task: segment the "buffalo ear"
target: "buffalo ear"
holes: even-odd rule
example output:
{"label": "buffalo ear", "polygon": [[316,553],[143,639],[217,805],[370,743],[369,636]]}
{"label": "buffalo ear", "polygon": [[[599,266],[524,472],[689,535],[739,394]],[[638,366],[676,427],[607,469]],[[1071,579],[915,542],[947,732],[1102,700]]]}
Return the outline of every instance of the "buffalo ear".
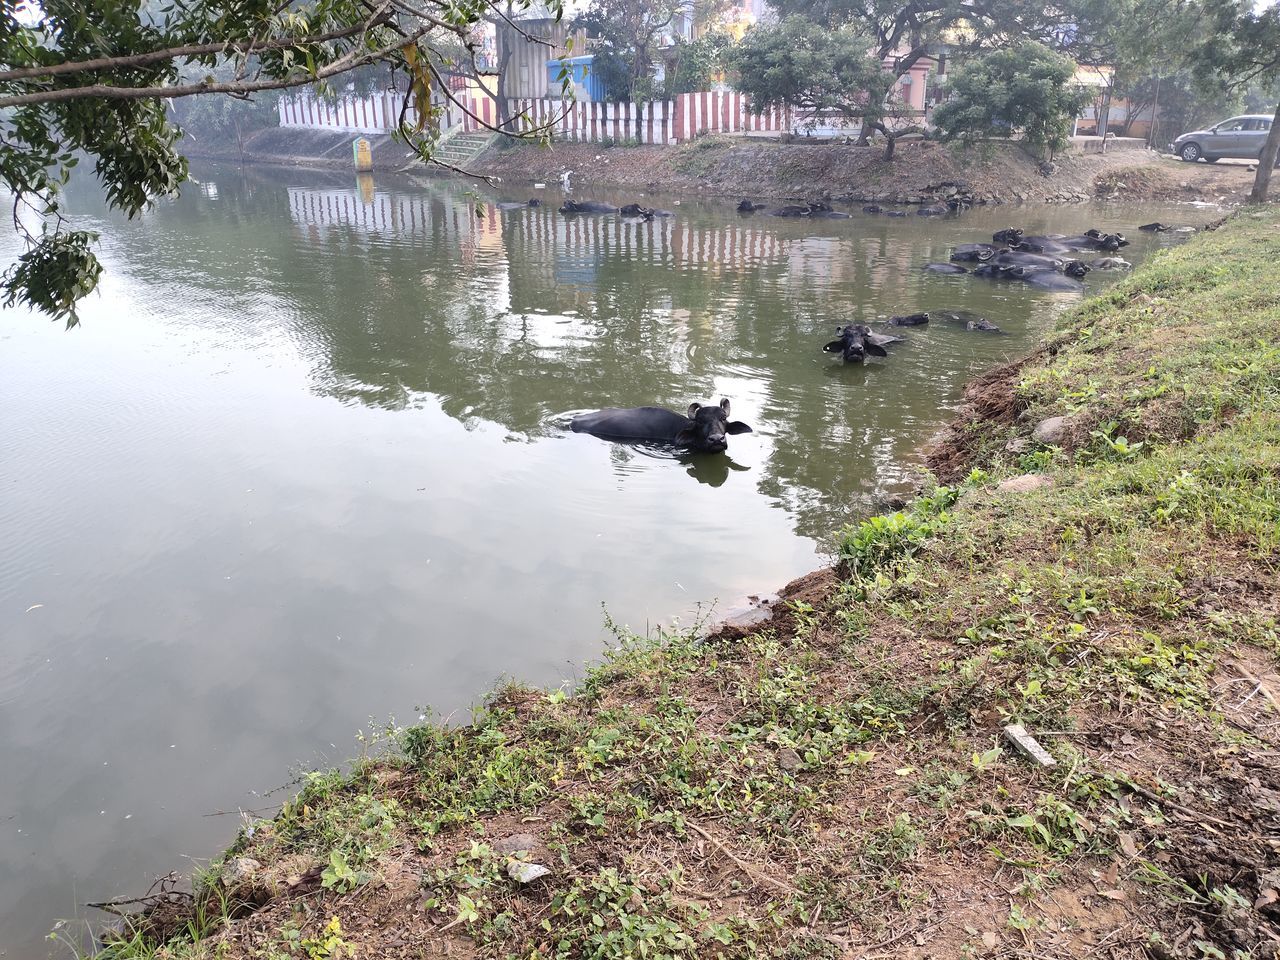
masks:
{"label": "buffalo ear", "polygon": [[725,429],[727,434],[731,435],[735,435],[752,432],[752,428],[743,422],[739,421],[732,421],[727,423]]}
{"label": "buffalo ear", "polygon": [[695,441],[695,433],[691,428],[687,427],[679,431],[674,438],[674,443],[678,446],[693,446]]}
{"label": "buffalo ear", "polygon": [[822,349],[827,352],[840,352],[843,348],[843,340],[833,340],[824,345]]}
{"label": "buffalo ear", "polygon": [[701,407],[700,403],[694,402],[689,405],[687,412],[687,416],[691,419],[694,418]]}
{"label": "buffalo ear", "polygon": [[864,345],[865,351],[870,354],[875,356],[884,357],[888,356],[887,351],[882,347],[867,340]]}
{"label": "buffalo ear", "polygon": [[720,407],[726,416],[730,413],[730,400],[727,398],[723,398],[720,402]]}

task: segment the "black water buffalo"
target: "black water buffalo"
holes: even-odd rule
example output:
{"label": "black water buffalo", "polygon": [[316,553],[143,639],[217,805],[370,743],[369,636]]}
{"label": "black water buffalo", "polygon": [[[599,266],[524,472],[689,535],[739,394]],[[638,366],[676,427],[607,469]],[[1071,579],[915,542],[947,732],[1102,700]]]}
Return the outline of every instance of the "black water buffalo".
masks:
{"label": "black water buffalo", "polygon": [[619,208],[619,214],[625,218],[638,218],[649,222],[656,217],[660,218],[674,216],[673,211],[645,207],[637,203],[630,203]]}
{"label": "black water buffalo", "polygon": [[992,259],[999,252],[997,247],[985,243],[971,243],[959,245],[953,249],[950,255],[950,260],[956,262],[985,262]]}
{"label": "black water buffalo", "polygon": [[1010,243],[1010,248],[1017,251],[1055,255],[1062,255],[1071,253],[1077,248],[1069,245],[1065,242],[1069,239],[1061,235],[1033,235],[1024,237],[1015,243]]}
{"label": "black water buffalo", "polygon": [[739,421],[729,421],[730,403],[726,397],[718,406],[704,406],[696,402],[689,405],[687,416],[659,407],[611,408],[575,417],[570,424],[572,432],[586,433],[609,440],[668,444],[701,452],[723,452],[727,447],[727,436],[752,432],[748,425]]}
{"label": "black water buffalo", "polygon": [[883,212],[882,208],[877,204],[869,204],[862,207],[862,212],[870,214],[879,214]]}
{"label": "black water buffalo", "polygon": [[1164,232],[1173,229],[1172,226],[1157,221],[1141,225],[1137,228],[1141,231],[1150,232]]}
{"label": "black water buffalo", "polygon": [[940,202],[919,207],[916,211],[917,216],[943,216],[949,213],[952,209],[946,203]]}
{"label": "black water buffalo", "polygon": [[808,217],[814,219],[842,219],[849,218],[849,214],[835,211],[830,205],[823,200],[809,202],[805,204],[792,204],[786,205],[770,212],[772,216],[785,217]]}
{"label": "black water buffalo", "polygon": [[890,325],[899,326],[916,326],[928,324],[930,320],[930,314],[926,312],[921,312],[908,315],[892,316],[887,321]]}
{"label": "black water buffalo", "polygon": [[1121,233],[1105,233],[1095,228],[1086,231],[1083,235],[1061,238],[1060,243],[1072,249],[1080,250],[1091,249],[1113,252],[1124,246],[1129,245],[1129,241]]}
{"label": "black water buffalo", "polygon": [[942,274],[949,274],[954,275],[967,274],[968,270],[964,267],[954,263],[931,262],[923,265],[921,269],[927,272]]}
{"label": "black water buffalo", "polygon": [[559,212],[563,214],[611,214],[619,212],[619,207],[595,201],[577,201],[570,199],[566,199]]}
{"label": "black water buffalo", "polygon": [[975,268],[972,275],[994,280],[1020,281],[1044,290],[1077,292],[1083,290],[1083,285],[1080,281],[1065,275],[1050,267],[1012,265],[989,263]]}
{"label": "black water buffalo", "polygon": [[852,324],[836,328],[838,339],[829,342],[822,347],[824,351],[841,353],[843,361],[853,363],[863,362],[867,354],[881,357],[888,356],[882,345],[887,342],[894,342],[899,339],[875,334],[867,326],[859,324]]}
{"label": "black water buffalo", "polygon": [[540,199],[532,198],[524,202],[502,202],[498,203],[498,208],[502,210],[510,210],[541,206],[542,202]]}
{"label": "black water buffalo", "polygon": [[1002,244],[1016,245],[1022,241],[1024,234],[1024,230],[1020,228],[1006,228],[994,233],[992,237],[993,243]]}
{"label": "black water buffalo", "polygon": [[1061,258],[1055,257],[1050,255],[1021,250],[1005,250],[990,258],[990,262],[1001,265],[1041,266],[1060,270],[1064,262]]}
{"label": "black water buffalo", "polygon": [[906,211],[896,210],[886,211],[886,216],[896,218],[905,218],[907,215]]}
{"label": "black water buffalo", "polygon": [[766,204],[754,202],[748,199],[742,199],[736,208],[739,213],[753,213],[765,209]]}

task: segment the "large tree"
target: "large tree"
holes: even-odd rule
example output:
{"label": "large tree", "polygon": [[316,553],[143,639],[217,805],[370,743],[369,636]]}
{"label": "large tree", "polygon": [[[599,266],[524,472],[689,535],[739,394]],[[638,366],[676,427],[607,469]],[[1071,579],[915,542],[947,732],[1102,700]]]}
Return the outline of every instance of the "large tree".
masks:
{"label": "large tree", "polygon": [[897,137],[920,129],[916,125],[905,126],[891,122],[906,113],[896,94],[897,73],[886,69],[873,51],[875,41],[848,28],[832,29],[800,16],[790,16],[778,23],[758,25],[747,32],[739,46],[730,53],[729,60],[735,74],[735,87],[747,95],[754,110],[789,106],[800,110],[804,119],[834,111],[847,120],[860,120],[864,131],[876,130],[886,137],[886,159],[892,158]]}
{"label": "large tree", "polygon": [[972,59],[954,72],[949,85],[950,97],[934,111],[933,120],[944,139],[968,141],[1020,133],[1027,145],[1052,153],[1066,145],[1072,123],[1089,100],[1090,94],[1074,82],[1076,65],[1070,58],[1057,54],[1040,44],[1025,42]]}
{"label": "large tree", "polygon": [[[75,325],[77,303],[96,287],[102,269],[93,252],[94,233],[70,228],[64,219],[60,191],[86,157],[110,204],[133,216],[157,198],[174,194],[188,175],[179,147],[180,132],[165,104],[188,97],[222,95],[248,99],[259,92],[325,84],[377,63],[404,79],[399,134],[428,160],[439,133],[440,101],[454,99],[442,72],[459,51],[474,52],[471,30],[498,5],[496,0],[67,0],[5,0],[0,7],[0,178],[14,196],[14,224],[26,238],[26,249],[0,280],[6,304],[23,303]],[[530,0],[514,0],[519,10]]]}

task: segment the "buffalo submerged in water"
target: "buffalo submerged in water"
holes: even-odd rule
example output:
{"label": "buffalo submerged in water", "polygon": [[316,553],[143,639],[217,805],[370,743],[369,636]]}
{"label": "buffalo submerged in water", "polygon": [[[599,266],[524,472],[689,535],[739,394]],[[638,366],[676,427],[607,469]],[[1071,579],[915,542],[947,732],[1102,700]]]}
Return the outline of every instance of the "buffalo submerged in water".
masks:
{"label": "buffalo submerged in water", "polygon": [[727,449],[727,436],[751,432],[751,427],[740,421],[729,421],[730,401],[726,398],[717,406],[704,406],[695,402],[690,404],[686,415],[659,407],[610,408],[574,417],[570,425],[572,432],[586,433],[608,440],[643,443],[662,443],[699,452],[722,452]]}

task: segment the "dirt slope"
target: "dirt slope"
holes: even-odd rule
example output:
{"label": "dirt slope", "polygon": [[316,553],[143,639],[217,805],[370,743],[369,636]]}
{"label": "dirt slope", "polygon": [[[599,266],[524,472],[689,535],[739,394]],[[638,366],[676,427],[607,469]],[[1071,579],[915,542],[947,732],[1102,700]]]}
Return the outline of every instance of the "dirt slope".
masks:
{"label": "dirt slope", "polygon": [[1117,150],[1106,155],[1070,151],[1056,160],[1052,174],[1044,175],[1036,162],[1019,149],[1003,145],[965,149],[928,142],[903,144],[895,161],[883,161],[881,148],[828,144],[785,144],[720,137],[706,137],[678,147],[602,147],[592,144],[521,145],[493,148],[472,165],[474,170],[499,177],[509,186],[556,180],[565,169],[574,171],[574,182],[585,187],[626,187],[635,190],[700,191],[737,198],[809,198],[822,193],[863,202],[926,202],[939,194],[939,185],[961,182],[981,200],[1010,202],[1029,201],[1070,202],[1095,198],[1235,201],[1244,198],[1252,178],[1242,164],[1187,164],[1143,150]]}

